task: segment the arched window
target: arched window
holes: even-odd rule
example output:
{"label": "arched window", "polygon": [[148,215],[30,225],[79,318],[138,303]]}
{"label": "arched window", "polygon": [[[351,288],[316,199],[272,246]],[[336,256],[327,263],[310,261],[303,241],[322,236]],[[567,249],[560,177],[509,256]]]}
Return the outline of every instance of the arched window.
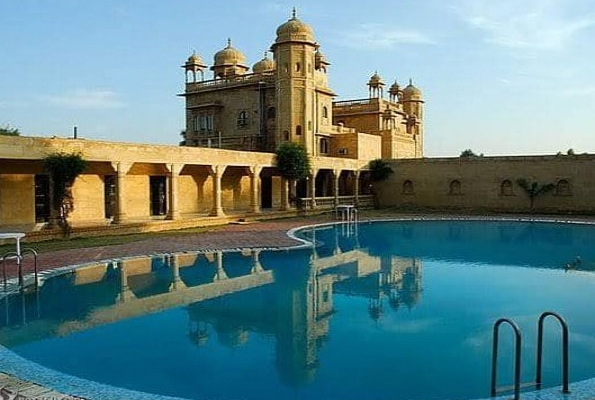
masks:
{"label": "arched window", "polygon": [[299,62],[295,64],[295,70],[296,72],[300,72],[301,70],[301,65]]}
{"label": "arched window", "polygon": [[507,180],[502,181],[500,188],[500,195],[503,196],[512,196],[513,194],[513,186],[512,181],[511,181],[507,179]]}
{"label": "arched window", "polygon": [[302,133],[302,127],[301,125],[297,125],[296,128],[296,135],[300,136]]}
{"label": "arched window", "polygon": [[454,195],[460,195],[461,193],[461,182],[458,180],[452,180],[450,183],[450,189],[449,194]]}
{"label": "arched window", "polygon": [[568,180],[562,179],[557,182],[556,189],[556,195],[559,196],[570,196],[572,195],[571,186]]}
{"label": "arched window", "polygon": [[244,127],[248,125],[248,116],[246,111],[244,110],[243,110],[238,114],[237,121],[237,126],[240,127]]}
{"label": "arched window", "polygon": [[284,132],[283,130],[283,137],[284,141],[288,141],[290,140],[290,136],[289,131],[285,130]]}
{"label": "arched window", "polygon": [[322,117],[324,118],[328,118],[328,108],[325,106],[323,106],[322,111]]}
{"label": "arched window", "polygon": [[402,189],[402,193],[405,195],[413,195],[414,193],[414,185],[412,181],[410,180],[406,180],[403,182]]}
{"label": "arched window", "polygon": [[274,119],[276,116],[276,108],[274,107],[269,107],[267,111],[267,118],[272,119]]}

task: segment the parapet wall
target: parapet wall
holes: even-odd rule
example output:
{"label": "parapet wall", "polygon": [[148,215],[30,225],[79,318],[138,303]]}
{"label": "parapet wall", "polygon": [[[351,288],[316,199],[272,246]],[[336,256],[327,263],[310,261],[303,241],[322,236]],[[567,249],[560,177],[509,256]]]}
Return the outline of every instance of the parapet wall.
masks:
{"label": "parapet wall", "polygon": [[530,212],[530,200],[525,190],[516,182],[520,179],[545,184],[551,183],[555,186],[554,190],[535,198],[533,211],[551,213],[595,213],[595,155],[585,155],[567,156],[523,156],[421,159],[391,160],[390,164],[395,172],[388,180],[376,184],[380,203],[385,206],[432,208],[439,209],[490,211],[503,212]]}

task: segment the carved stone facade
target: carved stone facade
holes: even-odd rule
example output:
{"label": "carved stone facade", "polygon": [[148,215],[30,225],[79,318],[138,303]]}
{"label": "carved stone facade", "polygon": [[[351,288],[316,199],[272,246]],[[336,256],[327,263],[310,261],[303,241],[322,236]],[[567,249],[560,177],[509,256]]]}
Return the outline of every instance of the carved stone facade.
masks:
{"label": "carved stone facade", "polygon": [[186,97],[186,129],[182,145],[252,151],[274,152],[281,142],[290,141],[303,143],[312,156],[348,158],[407,158],[423,156],[423,101],[420,90],[411,84],[402,90],[395,82],[385,98],[382,79],[375,73],[369,81],[369,98],[337,102],[333,101],[336,95],[329,86],[329,63],[316,42],[313,29],[296,17],[295,10],[292,18],[277,28],[276,38],[271,47],[272,59],[266,53],[263,59],[254,64],[250,73],[244,55],[228,41],[228,46],[214,55],[213,79],[204,81],[204,72],[208,67],[197,54],[192,54],[183,67],[186,73],[186,90],[181,96]]}

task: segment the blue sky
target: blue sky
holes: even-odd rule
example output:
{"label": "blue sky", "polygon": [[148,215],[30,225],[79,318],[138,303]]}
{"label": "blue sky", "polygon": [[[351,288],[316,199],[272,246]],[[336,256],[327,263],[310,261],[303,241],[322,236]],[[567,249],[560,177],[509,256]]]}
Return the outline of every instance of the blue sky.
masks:
{"label": "blue sky", "polygon": [[184,101],[175,95],[183,90],[184,75],[180,66],[194,48],[209,65],[215,52],[224,47],[229,36],[253,65],[275,39],[275,28],[289,18],[292,6],[297,6],[299,18],[312,25],[321,48],[330,62],[330,84],[341,99],[367,97],[366,82],[376,69],[389,85],[396,79],[402,84],[412,77],[426,98],[426,156],[455,156],[467,148],[490,155],[513,154],[552,154],[572,147],[578,152],[595,152],[595,6],[592,0],[405,0],[265,2],[177,0],[1,0],[0,5],[0,124],[10,124],[31,135],[69,135],[76,123],[80,135],[91,139],[176,144],[184,124]]}

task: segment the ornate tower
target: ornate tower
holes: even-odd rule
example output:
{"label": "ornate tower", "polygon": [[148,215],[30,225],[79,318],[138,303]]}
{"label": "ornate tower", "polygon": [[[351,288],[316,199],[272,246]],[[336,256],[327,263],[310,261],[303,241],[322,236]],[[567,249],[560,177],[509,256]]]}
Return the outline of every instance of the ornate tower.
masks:
{"label": "ornate tower", "polygon": [[200,73],[201,81],[204,80],[204,70],[207,66],[196,52],[193,53],[182,67],[185,71],[185,79],[186,83],[197,83],[197,73]]}
{"label": "ornate tower", "polygon": [[403,89],[402,102],[404,111],[407,115],[407,119],[406,124],[408,133],[412,135],[415,141],[415,157],[423,157],[423,106],[424,102],[421,90],[414,86],[410,79],[409,85]]}
{"label": "ornate tower", "polygon": [[317,46],[312,28],[298,19],[294,8],[292,18],[285,23],[278,27],[276,40],[270,49],[273,51],[276,63],[277,97],[277,110],[276,141],[277,145],[286,141],[298,142],[305,145],[309,154],[313,154],[315,147],[315,139],[313,123],[316,114],[315,105],[315,76],[316,54]]}

